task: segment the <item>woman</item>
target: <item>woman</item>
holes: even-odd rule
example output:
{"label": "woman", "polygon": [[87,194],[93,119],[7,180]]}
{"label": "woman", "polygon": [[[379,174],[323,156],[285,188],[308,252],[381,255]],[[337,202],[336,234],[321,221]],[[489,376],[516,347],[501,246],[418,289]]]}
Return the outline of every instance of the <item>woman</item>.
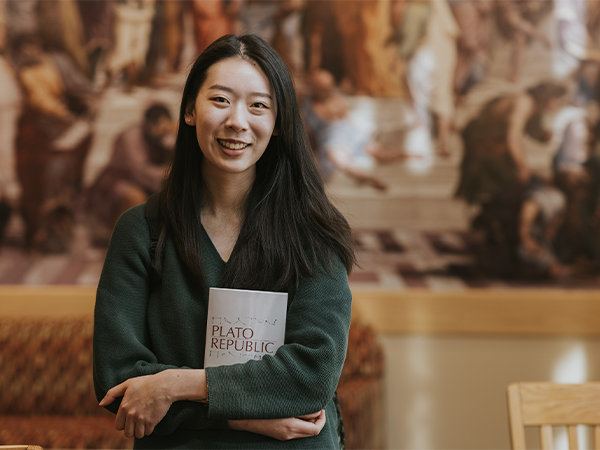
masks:
{"label": "woman", "polygon": [[[351,296],[346,275],[356,261],[348,223],[326,198],[321,177],[312,157],[296,101],[292,81],[282,60],[262,39],[252,36],[224,36],[207,48],[195,62],[184,88],[172,167],[167,176],[161,198],[162,231],[156,251],[158,283],[153,283],[150,256],[150,239],[142,204],[126,212],[115,226],[98,289],[95,315],[94,374],[96,392],[101,404],[117,414],[116,427],[135,439],[135,448],[338,448],[337,413],[333,398],[345,355],[350,317]],[[289,292],[285,344],[272,356],[238,365],[203,368],[209,286]]]}

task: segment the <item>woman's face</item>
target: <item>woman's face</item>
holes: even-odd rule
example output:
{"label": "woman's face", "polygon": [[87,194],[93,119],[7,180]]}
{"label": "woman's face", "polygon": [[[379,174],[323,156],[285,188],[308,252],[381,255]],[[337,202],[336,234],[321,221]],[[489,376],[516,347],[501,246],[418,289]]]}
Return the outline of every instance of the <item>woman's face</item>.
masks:
{"label": "woman's face", "polygon": [[274,132],[275,121],[277,116],[277,106],[274,91],[267,77],[256,63],[236,57],[232,57],[216,63],[208,69],[206,79],[200,89],[192,110],[185,115],[186,123],[190,126],[195,126],[197,139],[204,158],[202,171],[206,174],[214,173],[247,174],[254,175],[256,163],[264,152]]}

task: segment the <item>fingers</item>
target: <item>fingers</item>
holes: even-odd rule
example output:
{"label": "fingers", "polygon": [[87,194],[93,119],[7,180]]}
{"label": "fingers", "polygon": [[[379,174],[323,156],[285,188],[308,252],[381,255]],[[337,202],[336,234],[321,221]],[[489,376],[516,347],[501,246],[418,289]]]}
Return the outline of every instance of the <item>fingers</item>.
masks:
{"label": "fingers", "polygon": [[[303,419],[294,421],[294,430],[291,438],[315,436],[319,434],[325,425],[326,421],[325,411],[321,410],[319,413],[315,413],[317,416],[314,418],[306,420]],[[309,416],[313,416],[314,414],[310,414]]]}
{"label": "fingers", "polygon": [[99,406],[106,406],[112,404],[116,398],[123,396],[127,388],[126,382],[118,385],[109,390],[106,394],[104,398],[100,401]]}
{"label": "fingers", "polygon": [[317,412],[301,416],[297,417],[300,419],[305,420],[309,420],[318,418],[321,413],[321,411],[317,411]]}
{"label": "fingers", "polygon": [[115,423],[115,428],[120,431],[122,431],[125,429],[126,419],[126,414],[122,408],[119,408],[119,409],[116,416]]}
{"label": "fingers", "polygon": [[321,410],[321,411],[314,425],[318,430],[315,435],[320,433],[321,429],[322,430],[326,423],[326,419],[325,410]]}
{"label": "fingers", "polygon": [[152,433],[156,425],[160,422],[167,412],[171,404],[170,400],[164,398],[154,387],[155,375],[130,379],[108,391],[106,395],[99,404],[103,405],[107,405],[113,402],[117,397],[123,397],[118,409],[115,421],[115,429],[122,431],[127,438],[135,437],[139,439]]}
{"label": "fingers", "polygon": [[314,436],[319,434],[323,428],[326,422],[325,411],[322,410],[318,412],[299,417],[286,418],[282,419],[271,419],[233,420],[228,421],[232,429],[246,431],[271,437],[278,440],[283,441]]}
{"label": "fingers", "polygon": [[136,424],[134,420],[130,417],[127,417],[125,424],[124,431],[124,435],[128,438],[132,438],[135,434],[136,428]]}
{"label": "fingers", "polygon": [[141,419],[136,420],[131,416],[127,416],[123,409],[120,408],[117,414],[115,424],[115,428],[120,431],[124,431],[124,435],[128,438],[134,437],[140,439],[147,435],[149,435],[154,431],[154,426],[147,423]]}
{"label": "fingers", "polygon": [[139,422],[134,424],[134,434],[136,438],[140,439],[142,438],[146,435],[145,430],[145,423],[143,422]]}
{"label": "fingers", "polygon": [[145,424],[144,422],[136,421],[129,417],[126,421],[124,428],[124,434],[127,438],[131,438],[135,436],[136,438],[140,439],[147,435]]}

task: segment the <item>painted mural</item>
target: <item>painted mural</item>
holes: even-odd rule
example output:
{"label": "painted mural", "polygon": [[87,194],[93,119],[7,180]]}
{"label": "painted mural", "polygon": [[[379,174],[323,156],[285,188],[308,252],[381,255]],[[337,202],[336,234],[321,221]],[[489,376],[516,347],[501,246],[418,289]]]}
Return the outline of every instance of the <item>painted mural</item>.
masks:
{"label": "painted mural", "polygon": [[254,32],[271,44],[282,56],[292,72],[314,153],[330,192],[353,226],[360,264],[349,281],[359,287],[454,289],[472,287],[535,286],[600,287],[600,0],[0,0],[0,284],[96,284],[112,228],[120,214],[158,190],[174,144],[180,96],[188,67],[197,55],[221,34]]}

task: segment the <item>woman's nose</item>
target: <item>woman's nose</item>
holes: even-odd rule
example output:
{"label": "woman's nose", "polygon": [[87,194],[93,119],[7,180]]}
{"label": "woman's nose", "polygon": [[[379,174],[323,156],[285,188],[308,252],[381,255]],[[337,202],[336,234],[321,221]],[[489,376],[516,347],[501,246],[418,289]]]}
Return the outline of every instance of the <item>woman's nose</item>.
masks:
{"label": "woman's nose", "polygon": [[227,119],[226,126],[232,129],[237,132],[241,132],[248,129],[248,125],[247,112],[244,105],[235,105],[230,109],[230,113]]}

